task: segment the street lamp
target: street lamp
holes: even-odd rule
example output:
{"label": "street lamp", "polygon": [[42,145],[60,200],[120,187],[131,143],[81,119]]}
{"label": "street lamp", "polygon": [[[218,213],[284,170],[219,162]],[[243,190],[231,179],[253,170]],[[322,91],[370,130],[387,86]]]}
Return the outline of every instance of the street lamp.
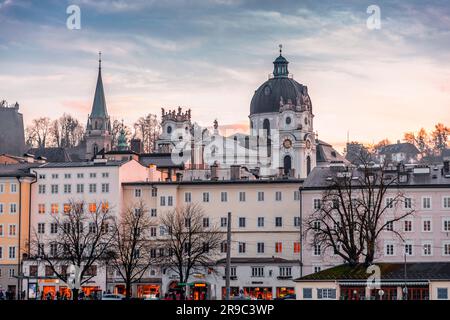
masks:
{"label": "street lamp", "polygon": [[406,242],[404,242],[404,281],[403,296],[403,300],[408,300],[408,296],[407,281],[407,272],[406,255]]}

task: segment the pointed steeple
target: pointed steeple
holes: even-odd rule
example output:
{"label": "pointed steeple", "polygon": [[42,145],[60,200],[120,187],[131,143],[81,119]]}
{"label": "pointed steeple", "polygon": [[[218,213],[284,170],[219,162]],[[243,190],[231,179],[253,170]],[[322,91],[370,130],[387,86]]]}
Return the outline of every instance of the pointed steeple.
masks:
{"label": "pointed steeple", "polygon": [[94,100],[91,113],[90,116],[92,118],[104,118],[108,117],[105,98],[103,85],[101,73],[101,52],[99,52],[99,67],[98,76],[95,93]]}

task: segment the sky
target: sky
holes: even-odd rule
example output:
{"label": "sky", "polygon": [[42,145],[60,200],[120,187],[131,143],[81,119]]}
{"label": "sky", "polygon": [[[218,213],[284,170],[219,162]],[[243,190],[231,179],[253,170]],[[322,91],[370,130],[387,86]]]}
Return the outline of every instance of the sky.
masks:
{"label": "sky", "polygon": [[[240,131],[247,131],[250,102],[254,92],[267,78],[272,71],[279,44],[283,44],[283,55],[290,61],[289,70],[297,81],[307,86],[313,105],[314,127],[319,137],[341,150],[349,136],[350,140],[371,143],[387,138],[394,142],[402,138],[405,131],[418,131],[422,126],[429,131],[438,121],[450,125],[450,4],[446,1],[371,1],[203,0],[69,0],[44,0],[40,1],[0,0],[0,98],[12,103],[18,100],[26,125],[34,118],[45,116],[56,118],[65,113],[70,113],[85,123],[92,106],[98,67],[98,52],[102,51],[102,71],[108,110],[111,117],[129,124],[148,113],[160,115],[161,107],[168,109],[180,106],[192,109],[193,120],[204,126],[211,126],[216,117],[221,128],[234,128]],[[80,7],[81,29],[67,29],[67,8],[70,4]],[[380,8],[380,29],[367,28],[367,20],[373,14],[366,11],[371,4]]]}

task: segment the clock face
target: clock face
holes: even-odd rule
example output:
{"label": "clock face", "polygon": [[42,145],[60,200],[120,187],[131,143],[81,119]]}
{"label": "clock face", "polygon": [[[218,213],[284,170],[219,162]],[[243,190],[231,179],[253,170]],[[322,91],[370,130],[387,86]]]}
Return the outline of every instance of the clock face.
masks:
{"label": "clock face", "polygon": [[287,139],[286,138],[283,142],[283,147],[287,149],[291,148],[292,147],[292,143],[291,140]]}

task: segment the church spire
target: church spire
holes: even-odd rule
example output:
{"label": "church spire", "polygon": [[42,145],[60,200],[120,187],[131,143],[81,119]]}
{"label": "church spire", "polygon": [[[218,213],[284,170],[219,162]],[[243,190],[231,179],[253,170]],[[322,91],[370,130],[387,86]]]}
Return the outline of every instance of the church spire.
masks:
{"label": "church spire", "polygon": [[95,93],[94,100],[90,117],[106,118],[108,115],[107,111],[103,85],[101,73],[101,52],[99,52],[99,67],[97,83]]}

